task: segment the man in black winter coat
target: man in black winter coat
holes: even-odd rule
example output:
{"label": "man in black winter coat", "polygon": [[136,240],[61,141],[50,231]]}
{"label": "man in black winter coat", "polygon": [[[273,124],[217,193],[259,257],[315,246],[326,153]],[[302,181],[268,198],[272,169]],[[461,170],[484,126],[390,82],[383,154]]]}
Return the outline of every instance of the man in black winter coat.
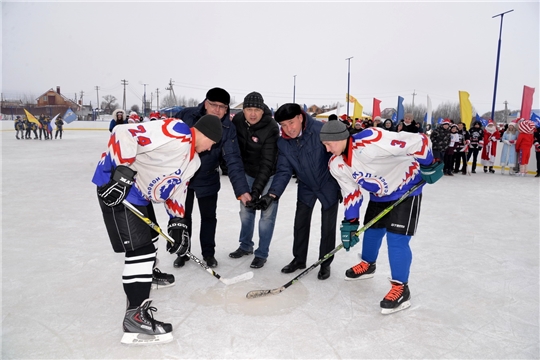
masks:
{"label": "man in black winter coat", "polygon": [[[277,212],[278,202],[260,196],[267,193],[271,185],[275,173],[278,149],[277,142],[279,135],[279,128],[277,123],[272,117],[271,112],[265,104],[262,95],[253,91],[244,98],[243,107],[243,112],[236,114],[232,121],[236,128],[238,142],[244,167],[247,182],[250,187],[251,200],[245,204],[240,202],[240,216],[242,225],[239,239],[240,245],[238,249],[228,255],[232,258],[239,258],[245,255],[256,254],[251,264],[251,268],[260,268],[264,266],[269,254],[269,247],[273,234]],[[254,251],[253,233],[255,224],[256,210],[261,210],[259,222],[259,247]]]}
{"label": "man in black winter coat", "polygon": [[[185,216],[189,221],[189,229],[191,233],[194,198],[196,196],[201,217],[200,238],[202,256],[209,267],[213,268],[218,265],[215,255],[215,236],[217,224],[217,208],[218,192],[220,188],[220,176],[218,171],[220,159],[224,159],[229,170],[229,176],[236,196],[244,204],[251,199],[237,142],[236,130],[230,119],[229,110],[230,96],[228,92],[220,88],[213,88],[208,91],[205,100],[196,107],[185,108],[178,112],[174,117],[182,120],[192,128],[201,117],[207,114],[214,115],[221,119],[222,127],[222,138],[220,142],[212,146],[210,150],[200,154],[201,166],[189,183],[185,207]],[[174,267],[182,267],[190,257],[180,255],[174,262]]]}

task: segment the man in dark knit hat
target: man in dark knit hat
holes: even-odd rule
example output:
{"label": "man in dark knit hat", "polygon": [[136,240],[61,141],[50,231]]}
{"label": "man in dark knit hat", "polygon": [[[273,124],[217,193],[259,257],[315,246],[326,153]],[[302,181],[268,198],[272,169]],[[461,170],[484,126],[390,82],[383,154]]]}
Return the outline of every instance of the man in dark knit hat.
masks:
{"label": "man in dark knit hat", "polygon": [[[359,226],[360,208],[363,200],[362,191],[371,193],[364,219],[364,224],[368,223],[422,180],[432,184],[442,176],[442,166],[432,166],[433,156],[429,138],[423,134],[404,132],[391,132],[375,127],[368,128],[357,134],[349,135],[345,125],[339,122],[326,122],[320,132],[320,140],[328,152],[334,155],[328,164],[331,174],[338,181],[344,199],[345,217],[341,224],[341,239],[344,247],[347,251],[360,240],[356,234]],[[372,278],[376,268],[376,263],[383,238],[386,234],[391,274],[391,290],[380,303],[382,314],[389,314],[410,307],[410,295],[408,284],[412,253],[409,243],[416,230],[419,218],[422,190],[421,186],[390,212],[364,231],[361,255],[362,261],[345,272],[346,280],[359,280]]]}
{"label": "man in dark knit hat", "polygon": [[[187,191],[186,208],[186,217],[189,221],[189,230],[192,226],[192,215],[194,198],[197,198],[201,218],[200,239],[202,255],[208,266],[213,268],[218,265],[215,255],[215,239],[217,223],[217,208],[218,192],[220,188],[220,177],[218,169],[221,160],[225,161],[229,171],[228,175],[231,181],[236,197],[241,200],[244,204],[251,199],[249,194],[250,189],[247,183],[237,140],[236,130],[230,119],[229,111],[230,95],[225,89],[215,87],[207,92],[205,100],[196,107],[184,108],[173,117],[181,119],[190,126],[195,126],[201,117],[208,114],[216,116],[222,121],[222,135],[221,140],[201,156],[201,166],[199,170],[191,180]],[[184,256],[178,256],[173,265],[178,268],[183,266],[190,257]]]}
{"label": "man in dark knit hat", "polygon": [[[189,247],[191,233],[185,213],[186,197],[186,186],[201,164],[200,157],[222,138],[222,124],[218,117],[205,114],[193,128],[176,119],[130,124],[114,127],[109,142],[108,150],[101,158],[96,168],[92,181],[97,187],[97,194],[105,225],[113,250],[118,253],[125,253],[125,258],[122,284],[127,300],[127,307],[123,324],[124,332],[121,342],[126,344],[143,343],[156,343],[172,341],[172,325],[155,320],[152,315],[150,291],[155,281],[153,270],[156,259],[158,239],[151,228],[122,204],[124,199],[131,203],[142,213],[156,223],[155,215],[151,203],[162,203],[169,216],[169,233],[174,240],[174,245],[167,243],[167,250],[172,254],[184,255]],[[158,285],[166,287],[174,284],[174,277],[170,275],[172,279],[160,278]]]}
{"label": "man in dark knit hat", "polygon": [[[328,170],[328,162],[331,155],[326,152],[319,139],[319,134],[323,125],[306,114],[298,104],[290,103],[281,106],[275,113],[275,120],[281,124],[281,135],[277,142],[279,152],[277,162],[277,170],[269,190],[263,197],[271,202],[280,198],[289,182],[293,173],[297,176],[298,186],[293,238],[293,260],[280,271],[284,273],[291,273],[297,270],[306,268],[307,257],[313,209],[317,200],[321,203],[321,236],[319,248],[319,260],[335,248],[336,225],[340,194],[339,186]],[[330,277],[330,265],[333,260],[333,255],[321,264],[321,268],[318,274],[318,279],[324,280]],[[328,121],[330,125],[339,121]]]}
{"label": "man in dark knit hat", "polygon": [[[277,201],[260,196],[266,193],[272,184],[278,151],[277,146],[277,140],[279,136],[279,128],[269,108],[264,104],[264,100],[261,94],[257,92],[250,92],[244,99],[242,112],[235,115],[232,121],[236,127],[238,142],[241,153],[246,177],[251,193],[251,202],[240,204],[241,231],[239,240],[240,244],[237,250],[228,255],[232,258],[237,258],[254,253],[254,258],[250,266],[254,268],[262,268],[266,262],[269,254],[269,248],[274,229],[278,206]],[[259,242],[258,247],[254,249],[253,235],[255,224],[256,210],[261,210],[258,226]]]}

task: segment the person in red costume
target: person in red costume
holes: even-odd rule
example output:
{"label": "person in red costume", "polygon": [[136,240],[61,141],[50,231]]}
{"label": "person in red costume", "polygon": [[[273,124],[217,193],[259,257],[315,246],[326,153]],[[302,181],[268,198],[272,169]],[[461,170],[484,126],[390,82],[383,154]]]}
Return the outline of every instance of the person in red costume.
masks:
{"label": "person in red costume", "polygon": [[483,145],[481,157],[481,162],[484,167],[484,172],[487,173],[489,168],[489,173],[496,173],[493,169],[497,148],[497,143],[500,138],[500,134],[497,130],[493,120],[489,120],[488,124],[484,130],[483,139]]}
{"label": "person in red costume", "polygon": [[533,144],[534,140],[534,134],[535,126],[533,122],[529,120],[521,120],[518,125],[519,133],[516,144],[516,150],[518,153],[518,159],[520,170],[519,176],[525,176],[527,172],[527,167],[530,157],[531,148]]}

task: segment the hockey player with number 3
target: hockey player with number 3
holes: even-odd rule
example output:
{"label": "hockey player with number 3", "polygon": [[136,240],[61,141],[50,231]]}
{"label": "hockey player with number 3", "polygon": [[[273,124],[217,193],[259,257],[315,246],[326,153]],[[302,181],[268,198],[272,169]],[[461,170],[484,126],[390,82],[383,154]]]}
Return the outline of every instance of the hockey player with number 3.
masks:
{"label": "hockey player with number 3", "polygon": [[[350,136],[345,126],[339,122],[331,121],[324,124],[320,133],[320,139],[327,151],[333,154],[329,162],[330,171],[339,183],[343,195],[345,210],[345,217],[341,224],[341,238],[344,247],[347,251],[359,241],[357,234],[359,223],[360,209],[363,199],[361,189],[370,193],[370,198],[364,219],[365,225],[410,189],[423,180],[430,184],[436,181],[442,176],[442,164],[434,162],[430,139],[422,133],[391,132],[378,128],[370,128]],[[346,271],[346,280],[356,280],[373,278],[376,267],[376,262],[383,237],[386,235],[391,273],[391,289],[380,303],[382,314],[388,314],[408,308],[410,304],[410,294],[408,285],[412,254],[409,244],[411,237],[415,234],[419,218],[422,193],[421,186],[401,203],[364,232],[362,245],[361,262]]]}
{"label": "hockey player with number 3", "polygon": [[169,234],[174,240],[174,244],[167,243],[167,250],[172,254],[185,255],[189,248],[191,232],[185,214],[185,200],[189,181],[201,165],[199,153],[209,150],[213,145],[221,140],[222,126],[220,119],[212,115],[205,115],[191,128],[179,119],[168,119],[137,124],[131,124],[114,127],[108,145],[108,151],[104,153],[97,167],[92,181],[97,187],[97,193],[106,228],[114,251],[120,253],[125,253],[125,262],[122,280],[124,291],[127,297],[127,307],[123,323],[124,333],[121,342],[127,344],[138,344],[161,343],[172,341],[172,324],[156,321],[151,313],[158,310],[150,305],[152,301],[149,297],[152,283],[152,271],[157,252],[150,227],[122,204],[125,199],[147,217],[149,203],[163,203],[170,217],[168,229]]}

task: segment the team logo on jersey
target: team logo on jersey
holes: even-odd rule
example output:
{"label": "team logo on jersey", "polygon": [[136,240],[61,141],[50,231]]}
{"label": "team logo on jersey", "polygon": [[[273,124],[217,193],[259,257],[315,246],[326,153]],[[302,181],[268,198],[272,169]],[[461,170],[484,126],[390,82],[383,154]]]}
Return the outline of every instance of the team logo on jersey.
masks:
{"label": "team logo on jersey", "polygon": [[388,194],[389,190],[389,186],[387,181],[382,177],[369,173],[365,173],[361,171],[354,171],[352,176],[356,183],[366,190],[378,196],[384,195]]}
{"label": "team logo on jersey", "polygon": [[159,176],[154,179],[149,185],[147,190],[147,194],[149,198],[156,200],[165,200],[170,199],[171,195],[180,184],[182,184],[181,174],[181,170],[179,168],[174,174]]}

